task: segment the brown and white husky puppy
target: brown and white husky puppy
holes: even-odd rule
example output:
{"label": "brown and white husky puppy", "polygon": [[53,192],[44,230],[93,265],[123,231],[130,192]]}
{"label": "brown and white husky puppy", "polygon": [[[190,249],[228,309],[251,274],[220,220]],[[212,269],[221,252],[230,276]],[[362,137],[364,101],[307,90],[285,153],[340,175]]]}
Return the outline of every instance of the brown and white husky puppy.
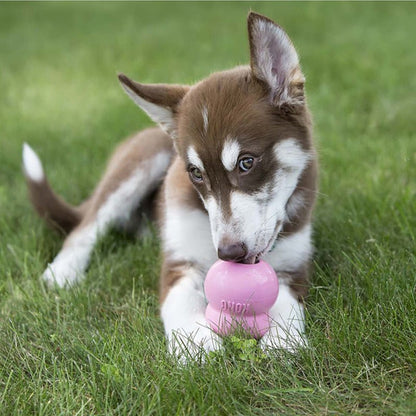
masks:
{"label": "brown and white husky puppy", "polygon": [[125,91],[160,127],[145,130],[131,137],[117,148],[102,179],[89,199],[77,207],[70,206],[54,194],[47,181],[40,159],[28,145],[24,145],[23,162],[31,199],[38,213],[50,223],[69,233],[61,250],[42,275],[46,281],[61,286],[73,284],[82,277],[97,239],[111,227],[138,228],[139,213],[149,209],[156,212],[163,246],[163,261],[160,286],[161,312],[170,351],[179,354],[195,354],[220,348],[222,339],[210,331],[204,316],[206,305],[203,288],[205,274],[217,258],[237,262],[254,263],[261,257],[274,267],[280,280],[280,295],[271,310],[272,326],[259,343],[264,348],[284,348],[293,350],[305,343],[303,301],[308,289],[308,271],[312,252],[311,235],[311,217],[317,186],[317,161],[312,139],[311,118],[305,101],[304,80],[296,50],[284,30],[264,16],[250,12],[248,19],[250,65],[215,73],[193,86],[138,83],[121,74],[119,79]]}

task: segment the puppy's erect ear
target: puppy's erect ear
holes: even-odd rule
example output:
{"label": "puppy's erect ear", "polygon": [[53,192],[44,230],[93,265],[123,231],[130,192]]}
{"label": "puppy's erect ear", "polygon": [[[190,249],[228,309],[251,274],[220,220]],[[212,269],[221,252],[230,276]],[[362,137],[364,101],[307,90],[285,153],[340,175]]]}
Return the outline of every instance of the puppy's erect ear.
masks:
{"label": "puppy's erect ear", "polygon": [[159,124],[162,129],[174,138],[176,137],[177,123],[177,110],[179,105],[189,88],[189,86],[161,84],[143,84],[133,81],[123,74],[119,74],[118,77],[123,88],[126,92],[139,107],[149,115],[152,120]]}
{"label": "puppy's erect ear", "polygon": [[298,55],[290,39],[283,29],[271,20],[261,15],[251,12],[248,17],[248,27],[251,61],[251,67],[253,75],[258,79],[266,83],[270,90],[271,100],[273,105],[278,106],[285,104],[294,105],[299,105],[304,103],[304,85],[305,79],[300,68]]}

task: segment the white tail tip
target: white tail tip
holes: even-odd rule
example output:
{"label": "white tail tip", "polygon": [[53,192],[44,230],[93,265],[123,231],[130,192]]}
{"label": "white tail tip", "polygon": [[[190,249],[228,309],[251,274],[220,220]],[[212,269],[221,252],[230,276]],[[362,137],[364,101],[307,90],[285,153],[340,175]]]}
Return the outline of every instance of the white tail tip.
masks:
{"label": "white tail tip", "polygon": [[27,177],[36,182],[40,182],[45,178],[43,169],[42,164],[38,156],[32,148],[26,143],[24,143],[23,148],[23,166],[25,174]]}

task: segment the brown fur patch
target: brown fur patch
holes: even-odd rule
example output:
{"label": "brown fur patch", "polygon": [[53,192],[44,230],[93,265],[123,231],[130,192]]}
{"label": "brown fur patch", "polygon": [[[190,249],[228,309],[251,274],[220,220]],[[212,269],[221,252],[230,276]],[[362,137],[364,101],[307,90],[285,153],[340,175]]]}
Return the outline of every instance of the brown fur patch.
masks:
{"label": "brown fur patch", "polygon": [[192,265],[191,263],[187,262],[174,262],[164,259],[162,266],[160,279],[159,298],[160,304],[162,304],[166,297],[170,289],[183,277],[185,273]]}
{"label": "brown fur patch", "polygon": [[27,177],[26,179],[28,188],[29,197],[32,204],[39,216],[44,219],[49,226],[64,233],[68,233],[82,221],[82,210],[72,206],[67,203],[53,191],[47,179],[44,179],[40,182],[36,182]]}

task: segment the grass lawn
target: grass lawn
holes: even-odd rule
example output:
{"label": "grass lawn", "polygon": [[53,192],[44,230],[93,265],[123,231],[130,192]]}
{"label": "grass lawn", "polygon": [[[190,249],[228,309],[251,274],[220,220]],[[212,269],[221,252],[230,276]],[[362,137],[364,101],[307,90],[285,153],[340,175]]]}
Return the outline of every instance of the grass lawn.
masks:
{"label": "grass lawn", "polygon": [[[416,57],[416,3],[253,3],[0,3],[0,415],[140,415],[322,415],[329,414],[386,415],[416,415]],[[70,290],[47,291],[37,279],[59,249],[62,238],[45,227],[30,209],[21,170],[21,146],[27,140],[41,155],[54,188],[72,202],[80,202],[96,183],[115,144],[131,132],[152,124],[121,91],[115,75],[120,70],[143,82],[193,83],[211,72],[249,62],[245,18],[250,8],[277,20],[289,32],[301,56],[321,161],[320,197],[315,216],[315,268],[307,309],[307,326],[310,348],[293,357],[279,351],[267,359],[249,345],[230,342],[225,351],[202,367],[196,364],[181,369],[167,354],[157,304],[159,245],[155,236],[137,242],[115,232],[102,240],[94,255],[85,282]]]}

